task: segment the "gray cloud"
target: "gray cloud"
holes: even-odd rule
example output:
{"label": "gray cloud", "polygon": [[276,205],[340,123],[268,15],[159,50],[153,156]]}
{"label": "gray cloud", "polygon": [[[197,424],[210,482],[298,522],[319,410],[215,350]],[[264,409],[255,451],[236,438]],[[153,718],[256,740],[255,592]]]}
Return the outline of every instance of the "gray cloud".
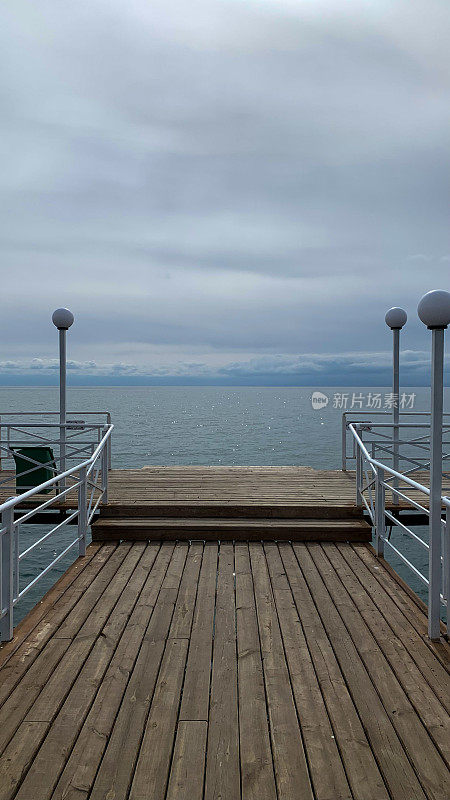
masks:
{"label": "gray cloud", "polygon": [[[410,350],[425,351],[429,340],[414,311],[421,294],[431,288],[449,288],[448,191],[449,70],[446,37],[450,8],[444,0],[368,4],[362,0],[226,2],[169,0],[64,4],[45,0],[37,6],[19,0],[2,8],[0,91],[4,110],[1,226],[2,312],[0,316],[0,360],[13,362],[54,356],[55,338],[49,318],[54,306],[69,305],[77,315],[70,337],[71,372],[85,372],[87,362],[114,366],[116,375],[184,369],[186,375],[243,364],[260,363],[279,354],[294,364],[299,353],[315,353],[339,367],[339,353],[386,351],[389,333],[382,322],[386,307],[403,304],[411,315],[403,340]],[[374,362],[370,354],[357,368],[370,369]]]}
{"label": "gray cloud", "polygon": [[[391,354],[387,352],[352,352],[339,355],[310,353],[301,356],[269,355],[255,357],[245,360],[220,363],[190,362],[179,361],[165,364],[138,366],[130,363],[98,364],[91,362],[68,362],[72,384],[77,385],[132,382],[142,384],[193,382],[230,385],[239,384],[269,383],[285,385],[389,385],[391,374]],[[41,382],[52,384],[57,383],[58,364],[53,360],[35,359],[30,362],[0,362],[0,384],[8,384],[19,376],[21,383],[33,382],[33,371],[39,369]],[[423,385],[429,381],[430,358],[428,352],[401,351],[402,385]],[[450,367],[450,355],[445,361]]]}

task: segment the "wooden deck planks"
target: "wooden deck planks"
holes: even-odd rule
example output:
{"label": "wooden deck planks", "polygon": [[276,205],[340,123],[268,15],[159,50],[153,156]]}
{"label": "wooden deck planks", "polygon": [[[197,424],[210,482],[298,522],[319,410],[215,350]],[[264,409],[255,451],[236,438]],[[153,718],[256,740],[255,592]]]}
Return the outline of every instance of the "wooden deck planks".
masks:
{"label": "wooden deck planks", "polygon": [[262,659],[254,595],[252,571],[247,544],[239,544],[235,546],[236,554],[236,592],[239,713],[240,752],[242,796],[246,800],[277,800],[275,774],[271,748],[267,706]]}
{"label": "wooden deck planks", "polygon": [[[422,638],[425,616],[409,597],[395,603],[393,580],[368,547],[345,544],[194,542],[101,546],[74,580],[70,580],[0,669],[0,687],[4,685],[1,733],[5,749],[0,761],[0,800],[145,800],[337,800],[446,800],[450,792],[449,773],[444,759],[448,757],[449,725],[445,707],[449,696],[448,675],[441,660]],[[33,656],[27,658],[28,638]]]}
{"label": "wooden deck planks", "polygon": [[336,741],[334,732],[311,656],[277,545],[266,543],[264,547],[270,576],[273,595],[278,617],[290,679],[310,771],[314,795],[319,800],[351,800],[352,796]]}
{"label": "wooden deck planks", "polygon": [[[391,716],[383,704],[378,693],[381,687],[375,687],[366,668],[372,657],[377,657],[377,648],[363,643],[363,653],[360,652],[350,635],[335,605],[336,594],[330,595],[323,575],[318,568],[307,547],[300,550],[296,544],[294,549],[329,638],[344,673],[351,693],[368,736],[373,752],[377,754],[377,759],[384,778],[397,800],[422,800],[426,796],[404,749],[391,718],[396,712],[395,704],[388,706]],[[378,680],[385,680],[393,677],[389,670],[381,669],[378,674]],[[342,603],[338,603],[341,611],[346,601],[345,597]],[[392,681],[392,688],[396,689]]]}
{"label": "wooden deck planks", "polygon": [[[166,467],[150,466],[139,469],[114,469],[109,472],[109,496],[108,507],[111,514],[117,514],[120,509],[122,516],[138,516],[144,507],[149,512],[153,504],[157,508],[165,507],[170,517],[177,506],[185,506],[185,514],[199,506],[211,504],[224,508],[228,505],[250,509],[263,515],[265,505],[269,511],[272,506],[285,507],[309,507],[312,516],[316,507],[322,507],[322,516],[328,507],[334,514],[339,507],[349,513],[355,508],[355,473],[338,470],[318,470],[306,466],[254,467],[206,467],[192,466]],[[54,508],[70,508],[74,502],[70,494],[64,501],[55,502]],[[413,477],[427,485],[429,474],[417,472]],[[11,495],[11,490],[0,485],[0,501]],[[37,497],[33,500],[24,501],[24,507],[31,507],[46,498]],[[409,490],[410,495],[426,505],[426,498]],[[450,488],[449,480],[444,478],[444,489]],[[0,471],[0,481],[8,474]],[[390,497],[387,491],[387,503],[389,507]],[[401,500],[399,508],[406,507]]]}
{"label": "wooden deck planks", "polygon": [[206,543],[204,547],[203,559],[200,572],[194,616],[190,638],[189,649],[180,713],[180,720],[208,720],[212,652],[217,568],[218,543]]}
{"label": "wooden deck planks", "polygon": [[[172,544],[161,548],[160,568],[157,575],[155,605],[149,624],[146,628],[140,650],[119,710],[105,753],[98,770],[91,795],[92,798],[105,798],[108,794],[126,797],[133,778],[134,770],[162,659],[169,628],[176,600],[173,596],[173,586],[176,581],[180,582],[185,561],[186,549],[182,547],[176,548]],[[172,593],[173,603],[168,602],[167,591]]]}
{"label": "wooden deck planks", "polygon": [[249,545],[259,632],[265,686],[269,716],[272,750],[278,794],[293,800],[299,795],[306,800],[314,800],[301,731],[298,719],[275,605],[264,551],[261,543]]}
{"label": "wooden deck planks", "polygon": [[[404,650],[397,651],[389,646],[389,638],[384,640],[389,659],[385,655],[376,638],[371,632],[356,604],[361,600],[362,592],[358,592],[355,599],[356,587],[351,579],[344,585],[320,546],[311,545],[308,549],[317,568],[320,573],[342,622],[356,647],[389,719],[421,784],[421,789],[425,789],[428,796],[438,800],[447,800],[447,791],[442,786],[438,777],[442,774],[445,768],[442,757],[424,727],[424,715],[429,719],[430,711],[429,704],[431,697],[426,695],[427,686],[421,684],[417,685],[417,676],[411,679],[407,671],[411,665],[406,657],[401,660]],[[420,717],[414,707],[407,693],[413,694],[416,703],[420,709]],[[440,707],[436,703],[433,706],[437,713]],[[402,672],[402,684],[398,678]],[[419,698],[419,687],[423,692]],[[438,717],[436,721],[437,725],[442,717]],[[379,617],[376,623],[381,624]],[[339,622],[337,626],[341,630]]]}
{"label": "wooden deck planks", "polygon": [[205,800],[222,800],[233,797],[240,798],[239,727],[236,635],[236,610],[234,548],[231,543],[220,543],[218,564],[214,641],[213,650],[206,765]]}
{"label": "wooden deck planks", "polygon": [[[141,546],[128,553],[108,589],[115,590],[115,602],[111,609],[111,593],[105,590],[102,600],[104,610],[102,616],[97,609],[96,618],[103,622],[104,615],[109,614],[85,662],[80,658],[78,666],[72,659],[64,670],[56,670],[57,682],[51,679],[28,714],[26,719],[50,722],[59,699],[60,687],[72,686],[62,706],[53,721],[49,731],[17,795],[22,800],[38,797],[42,800],[46,800],[50,797],[95,696],[102,683],[103,679],[120,640],[146,577],[146,571],[138,568],[146,549]],[[81,662],[82,666],[74,680],[74,673]],[[94,626],[93,620],[87,629],[92,630]],[[47,692],[48,688],[52,694],[52,703]]]}
{"label": "wooden deck planks", "polygon": [[[423,682],[423,675],[402,639],[403,628],[394,621],[389,625],[387,620],[376,613],[377,608],[350,568],[343,556],[334,545],[321,548],[333,567],[374,639],[384,656],[388,660],[399,683],[440,752],[446,763],[450,765],[450,740],[446,728],[448,713],[445,708],[446,704],[444,695],[441,703],[429,682]],[[418,640],[415,647],[418,651],[423,642]],[[434,679],[431,672],[428,680]],[[365,631],[362,627],[362,635],[365,636]]]}
{"label": "wooden deck planks", "polygon": [[[319,689],[322,695],[341,757],[344,769],[355,800],[388,800],[389,795],[368,737],[359,709],[350,692],[345,673],[329,638],[324,624],[317,610],[313,596],[301,570],[295,554],[291,546],[279,548],[285,570],[314,668]],[[300,549],[298,556],[302,562],[302,554]],[[335,780],[334,776],[330,776],[329,780]],[[352,668],[350,661],[350,673]]]}

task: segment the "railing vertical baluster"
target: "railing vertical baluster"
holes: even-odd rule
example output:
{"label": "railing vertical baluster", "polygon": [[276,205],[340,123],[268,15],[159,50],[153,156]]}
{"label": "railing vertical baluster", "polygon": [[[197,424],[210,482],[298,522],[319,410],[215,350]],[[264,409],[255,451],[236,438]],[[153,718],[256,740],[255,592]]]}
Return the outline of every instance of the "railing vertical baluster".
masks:
{"label": "railing vertical baluster", "polygon": [[383,541],[385,534],[385,488],[384,484],[385,474],[383,469],[377,467],[376,490],[376,524],[375,528],[376,534],[376,548],[377,556],[381,557],[384,556],[384,541]]}
{"label": "railing vertical baluster", "polygon": [[[14,527],[14,561],[13,584],[13,594],[14,600],[17,600],[19,593],[19,577],[20,563],[19,559],[20,551],[19,541],[20,533],[20,523],[17,523]],[[14,519],[14,507],[12,511]]]}
{"label": "railing vertical baluster", "polygon": [[6,610],[6,614],[0,621],[0,641],[10,641],[13,637],[13,605],[14,563],[14,507],[9,507],[2,512],[1,526],[4,530],[0,537],[1,541],[1,585],[0,589],[1,605],[2,612]]}
{"label": "railing vertical baluster", "polygon": [[362,452],[359,446],[357,446],[356,453],[356,504],[359,508],[362,504],[362,489],[363,461],[363,457]]}
{"label": "railing vertical baluster", "polygon": [[78,488],[78,527],[79,549],[79,557],[85,556],[86,550],[87,520],[87,467],[82,467],[80,470],[80,484]]}
{"label": "railing vertical baluster", "polygon": [[443,596],[447,603],[447,634],[450,634],[449,593],[450,595],[450,504],[446,503],[445,510],[445,517],[443,527],[443,549]]}
{"label": "railing vertical baluster", "polygon": [[109,440],[107,440],[104,445],[101,456],[101,476],[102,498],[102,504],[107,504],[108,500],[108,464],[109,444]]}
{"label": "railing vertical baluster", "polygon": [[347,448],[347,431],[346,416],[345,411],[342,415],[341,430],[341,439],[342,461],[342,471],[346,471],[347,465],[347,458],[346,454]]}
{"label": "railing vertical baluster", "polygon": [[432,379],[431,402],[432,411],[431,418],[430,494],[429,535],[429,586],[428,609],[428,634],[430,639],[434,640],[440,637],[440,601],[442,572],[441,567],[441,531],[442,459],[442,427],[444,332],[443,328],[432,329]]}
{"label": "railing vertical baluster", "polygon": [[[112,456],[111,455],[111,438],[110,436],[107,442],[108,452],[108,469],[111,470],[112,461],[111,460]],[[108,428],[111,424],[111,413],[107,411],[107,416],[106,420]]]}

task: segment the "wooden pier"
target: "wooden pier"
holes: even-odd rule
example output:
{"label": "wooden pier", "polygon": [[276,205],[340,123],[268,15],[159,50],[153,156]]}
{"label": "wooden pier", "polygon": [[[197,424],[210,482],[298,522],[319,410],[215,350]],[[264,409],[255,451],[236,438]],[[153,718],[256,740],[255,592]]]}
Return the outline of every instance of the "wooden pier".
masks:
{"label": "wooden pier", "polygon": [[366,545],[305,543],[132,542],[89,546],[87,556],[74,564],[41,603],[19,624],[14,640],[1,649],[0,692],[0,800],[68,800],[145,800],[240,800],[351,800],[449,800],[448,644],[426,641],[426,618],[422,610]]}
{"label": "wooden pier", "polygon": [[[108,504],[100,506],[98,516],[92,528],[93,538],[98,541],[185,539],[199,538],[203,540],[222,538],[245,541],[267,539],[306,541],[371,541],[371,530],[361,509],[355,505],[355,473],[338,470],[319,470],[303,466],[267,467],[221,467],[187,466],[171,467],[150,466],[139,469],[114,469],[109,472]],[[70,512],[77,504],[76,492],[70,492],[63,501],[53,501],[50,511],[32,518],[34,522],[46,521],[57,512]],[[386,492],[386,507],[391,511],[399,511],[405,521],[411,514],[411,505],[401,500],[397,506]],[[10,472],[8,488],[0,486],[0,503],[14,493],[14,475]],[[49,497],[36,495],[23,503],[23,508],[34,508]],[[424,506],[428,504],[428,498],[409,488],[408,495]],[[426,485],[429,475],[418,473],[414,476]],[[444,477],[444,490],[450,493],[450,482]],[[1,472],[0,481],[9,473]],[[415,513],[414,524],[420,524]]]}
{"label": "wooden pier", "polygon": [[95,541],[18,626],[12,641],[0,647],[0,800],[271,800],[448,800],[450,795],[449,646],[443,635],[437,643],[428,641],[425,608],[383,559],[377,559],[369,542],[370,529],[354,502],[354,477],[346,473],[298,468],[152,468],[111,471],[109,500],[94,528]]}

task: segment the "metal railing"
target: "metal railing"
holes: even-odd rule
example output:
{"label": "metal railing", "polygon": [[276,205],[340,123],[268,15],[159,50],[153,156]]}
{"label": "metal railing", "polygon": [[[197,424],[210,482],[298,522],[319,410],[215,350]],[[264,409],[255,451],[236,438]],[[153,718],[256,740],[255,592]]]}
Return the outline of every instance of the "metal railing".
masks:
{"label": "metal railing", "polygon": [[[71,456],[74,460],[78,451],[78,463],[63,472],[53,468],[54,475],[44,482],[8,499],[0,505],[1,522],[0,535],[0,641],[9,641],[13,635],[13,625],[14,607],[66,554],[78,545],[78,556],[85,556],[88,528],[100,504],[108,503],[108,474],[111,436],[113,424],[100,425],[98,441],[74,445]],[[77,525],[77,535],[50,563],[22,588],[20,588],[20,569],[23,560],[65,526],[72,523]],[[54,525],[27,548],[20,551],[20,530],[23,525],[52,507],[63,511],[66,515],[63,520]],[[56,423],[42,423],[42,427],[60,429],[60,425]],[[29,429],[25,422],[16,431],[21,435]],[[87,447],[91,448],[90,456],[80,461],[80,456],[85,452]],[[97,430],[99,425],[84,425],[82,430]],[[55,491],[50,498],[42,500],[40,496]],[[37,504],[28,510],[29,503],[35,499]],[[69,421],[65,427],[69,431],[74,423]],[[38,467],[32,465],[30,472],[43,466],[40,462]],[[37,433],[39,445],[44,437]],[[39,423],[33,423],[29,427],[39,428]],[[9,422],[8,427],[18,428]]]}
{"label": "metal railing", "polygon": [[[397,426],[399,450],[397,455],[399,462],[405,461],[408,468],[403,471],[394,469],[388,462],[394,458],[393,423],[367,421],[359,422],[346,420],[345,424],[353,442],[356,465],[356,504],[367,511],[373,527],[375,538],[375,548],[378,556],[384,556],[385,547],[389,548],[427,588],[429,613],[438,614],[437,623],[439,627],[440,608],[447,605],[450,586],[450,499],[443,493],[441,497],[441,526],[439,542],[433,542],[440,555],[440,570],[438,576],[430,569],[428,578],[391,540],[392,527],[396,526],[422,548],[429,555],[433,529],[429,526],[430,540],[427,542],[401,519],[399,510],[409,509],[430,519],[430,511],[423,498],[431,498],[430,487],[411,476],[419,471],[421,480],[427,477],[430,465],[430,424],[423,422],[401,423]],[[450,434],[450,422],[443,426],[443,439]],[[443,453],[443,466],[450,459],[450,453]],[[450,621],[447,612],[447,634],[450,630]],[[391,495],[391,503],[386,504],[386,495]],[[408,436],[408,434],[421,431],[421,435]],[[449,446],[450,442],[443,440],[443,445]],[[402,453],[402,448],[408,448],[408,453]],[[443,476],[450,477],[444,470]],[[420,454],[414,455],[418,449]],[[378,451],[382,455],[377,458]]]}
{"label": "metal railing", "polygon": [[[4,456],[2,445],[5,431],[12,425],[20,425],[20,419],[26,418],[30,426],[32,417],[41,419],[49,417],[59,417],[60,411],[49,411],[45,412],[39,411],[32,411],[30,412],[0,412],[0,470],[2,467],[2,455],[4,459]],[[112,421],[110,412],[106,411],[85,411],[81,412],[67,412],[66,419],[69,426],[79,424],[85,424],[85,420],[79,417],[95,417],[101,420],[100,424],[102,428],[106,425],[111,425]],[[4,423],[4,418],[10,419],[11,418],[20,418],[19,421]],[[111,447],[109,447],[109,459],[108,464],[110,470],[111,468]]]}
{"label": "metal railing", "polygon": [[[22,491],[30,488],[43,481],[38,479],[39,471],[44,470],[52,476],[59,474],[61,489],[66,484],[64,475],[67,464],[79,463],[81,459],[91,456],[103,436],[105,423],[88,423],[83,420],[68,420],[65,424],[44,422],[0,423],[0,452],[2,456],[2,471],[0,475],[0,489],[3,494],[5,490],[13,491],[19,484]],[[45,460],[40,460],[45,454]]]}
{"label": "metal railing", "polygon": [[[349,461],[355,461],[356,457],[356,448],[354,439],[349,433],[349,427],[350,423],[361,422],[365,420],[371,420],[375,417],[382,417],[386,418],[388,427],[392,427],[392,412],[388,411],[347,411],[342,414],[341,435],[342,463],[342,470],[347,471]],[[404,416],[407,420],[418,417],[423,422],[423,418],[430,419],[430,412],[399,411],[400,423]],[[450,425],[450,411],[443,414],[444,421],[447,417]],[[351,448],[349,453],[349,443]]]}

